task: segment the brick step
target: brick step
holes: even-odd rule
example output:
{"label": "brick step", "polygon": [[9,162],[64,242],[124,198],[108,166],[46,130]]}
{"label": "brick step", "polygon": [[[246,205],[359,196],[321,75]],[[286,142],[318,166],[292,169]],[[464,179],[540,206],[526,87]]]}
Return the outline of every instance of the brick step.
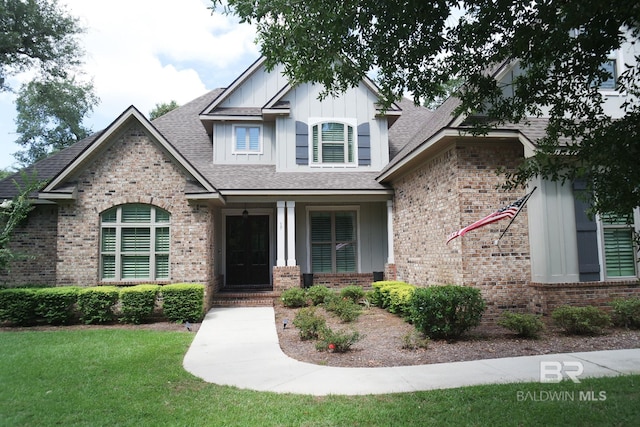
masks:
{"label": "brick step", "polygon": [[259,291],[255,292],[221,292],[212,296],[212,307],[268,307],[273,306],[274,299],[280,295],[271,291]]}

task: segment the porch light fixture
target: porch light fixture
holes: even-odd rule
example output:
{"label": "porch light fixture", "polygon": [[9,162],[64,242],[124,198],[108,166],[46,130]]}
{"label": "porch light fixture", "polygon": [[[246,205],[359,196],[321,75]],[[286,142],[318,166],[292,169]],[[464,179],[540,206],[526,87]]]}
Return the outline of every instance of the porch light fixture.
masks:
{"label": "porch light fixture", "polygon": [[242,216],[244,220],[248,219],[249,214],[247,210],[248,209],[244,209],[243,213],[242,211]]}

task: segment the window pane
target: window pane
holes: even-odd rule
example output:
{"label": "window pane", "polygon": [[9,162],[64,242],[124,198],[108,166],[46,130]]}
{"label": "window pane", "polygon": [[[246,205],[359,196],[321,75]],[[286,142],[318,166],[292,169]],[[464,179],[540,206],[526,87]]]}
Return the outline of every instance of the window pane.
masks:
{"label": "window pane", "polygon": [[336,232],[336,241],[341,242],[347,242],[355,240],[355,212],[336,212],[335,216],[336,226],[335,224]]}
{"label": "window pane", "polygon": [[157,208],[155,209],[156,213],[156,222],[163,223],[168,223],[170,220],[170,215],[167,211]]}
{"label": "window pane", "polygon": [[315,163],[319,162],[319,146],[318,129],[318,125],[314,125],[312,128],[312,138],[313,162]]}
{"label": "window pane", "polygon": [[132,222],[145,223],[149,223],[151,220],[151,206],[147,205],[135,204],[133,205],[128,205],[122,206],[122,222],[130,223]]}
{"label": "window pane", "polygon": [[156,228],[156,232],[155,251],[158,252],[169,252],[170,240],[169,229],[168,227]]}
{"label": "window pane", "polygon": [[116,228],[102,228],[102,237],[101,252],[116,252]]}
{"label": "window pane", "polygon": [[344,134],[344,124],[338,123],[322,123],[322,142],[340,142],[344,143],[345,139]]}
{"label": "window pane", "polygon": [[102,255],[102,268],[101,277],[104,279],[114,279],[116,271],[116,259],[115,255]]}
{"label": "window pane", "polygon": [[632,232],[631,229],[621,228],[604,229],[604,238],[605,252],[606,270],[607,276],[612,277],[634,276],[636,274],[635,269],[634,246],[633,248]]}
{"label": "window pane", "polygon": [[348,162],[353,164],[354,160],[354,144],[353,131],[353,127],[349,126],[348,127]]}
{"label": "window pane", "polygon": [[260,128],[256,127],[251,127],[253,128],[249,128],[249,150],[252,151],[259,151],[259,141],[260,133],[259,135]]}
{"label": "window pane", "polygon": [[332,244],[312,244],[312,273],[332,273]]}
{"label": "window pane", "polygon": [[329,144],[325,143],[322,147],[322,159],[323,163],[344,163],[344,144]]}
{"label": "window pane", "polygon": [[160,278],[164,279],[169,278],[169,255],[156,255],[156,278]]}
{"label": "window pane", "polygon": [[235,128],[236,136],[236,150],[238,151],[242,151],[246,150],[246,133],[247,129],[243,127],[237,127]]}
{"label": "window pane", "polygon": [[609,73],[611,77],[603,81],[600,85],[600,89],[611,89],[611,90],[615,89],[616,82],[617,78],[616,71],[616,60],[611,60],[602,64],[601,69]]}
{"label": "window pane", "polygon": [[336,271],[340,273],[345,272],[356,272],[356,249],[354,244],[346,243],[340,243],[336,245]]}
{"label": "window pane", "polygon": [[106,211],[102,214],[102,221],[103,223],[107,222],[108,223],[116,222],[117,218],[117,208],[113,208]]}
{"label": "window pane", "polygon": [[332,242],[331,231],[331,213],[325,212],[311,212],[311,238],[312,242]]}
{"label": "window pane", "polygon": [[123,228],[121,238],[121,250],[124,252],[150,252],[150,228]]}
{"label": "window pane", "polygon": [[122,256],[122,273],[121,277],[124,279],[141,278],[150,278],[149,263],[149,256]]}

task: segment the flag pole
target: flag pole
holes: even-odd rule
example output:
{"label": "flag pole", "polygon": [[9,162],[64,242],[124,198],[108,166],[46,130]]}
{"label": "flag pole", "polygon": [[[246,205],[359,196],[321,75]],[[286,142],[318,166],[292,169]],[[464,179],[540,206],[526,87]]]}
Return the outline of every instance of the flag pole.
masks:
{"label": "flag pole", "polygon": [[500,236],[495,242],[494,244],[498,246],[499,242],[506,233],[509,228],[519,214],[520,212],[525,206],[527,202],[533,193],[537,188],[537,186],[534,186],[534,187],[528,195],[527,195],[522,204],[516,213]]}

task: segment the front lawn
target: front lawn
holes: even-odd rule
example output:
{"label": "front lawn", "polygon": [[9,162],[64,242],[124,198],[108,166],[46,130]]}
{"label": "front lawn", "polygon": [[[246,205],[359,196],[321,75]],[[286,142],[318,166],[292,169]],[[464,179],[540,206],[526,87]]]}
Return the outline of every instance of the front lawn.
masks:
{"label": "front lawn", "polygon": [[[640,425],[640,376],[631,376],[586,380],[581,383],[540,384],[536,383],[472,387],[437,391],[357,397],[337,396],[319,397],[253,392],[205,383],[182,370],[182,359],[193,337],[191,333],[96,328],[80,330],[0,332],[0,425],[5,426],[254,426],[346,426],[505,425]],[[591,396],[603,400],[585,400]]]}

